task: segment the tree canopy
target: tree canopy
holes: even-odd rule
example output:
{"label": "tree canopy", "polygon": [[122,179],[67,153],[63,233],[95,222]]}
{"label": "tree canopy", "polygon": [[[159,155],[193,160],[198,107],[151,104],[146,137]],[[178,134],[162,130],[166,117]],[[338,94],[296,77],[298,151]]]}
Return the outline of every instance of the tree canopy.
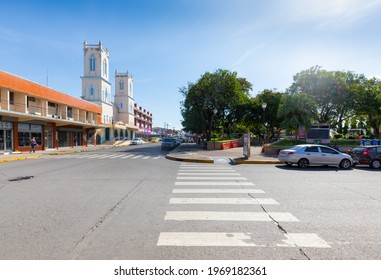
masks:
{"label": "tree canopy", "polygon": [[206,72],[196,83],[189,83],[187,87],[180,88],[180,92],[184,95],[185,99],[182,103],[181,110],[183,118],[182,124],[185,130],[206,135],[208,140],[210,140],[213,126],[220,126],[227,129],[233,124],[240,122],[239,118],[240,116],[237,111],[237,107],[249,101],[249,95],[252,85],[244,78],[237,77],[237,73],[219,69],[213,73]]}

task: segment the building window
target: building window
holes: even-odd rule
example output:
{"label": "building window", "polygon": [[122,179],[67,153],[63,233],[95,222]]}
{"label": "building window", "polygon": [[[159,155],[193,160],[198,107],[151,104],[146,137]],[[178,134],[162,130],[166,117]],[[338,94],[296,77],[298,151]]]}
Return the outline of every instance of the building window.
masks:
{"label": "building window", "polygon": [[73,118],[73,112],[72,107],[67,107],[67,117],[69,118]]}
{"label": "building window", "polygon": [[34,137],[38,145],[42,146],[42,127],[41,125],[27,124],[19,123],[18,142],[18,146],[21,147],[25,147],[30,146],[30,142],[33,137]]}
{"label": "building window", "polygon": [[120,90],[124,90],[124,81],[120,81],[119,84],[119,88]]}
{"label": "building window", "polygon": [[129,85],[130,87],[130,96],[134,95],[133,94],[133,84],[131,81]]}
{"label": "building window", "polygon": [[91,84],[89,91],[89,93],[92,97],[94,94],[94,89],[92,85]]}
{"label": "building window", "polygon": [[48,106],[51,107],[56,107],[56,104],[52,102],[48,102]]}
{"label": "building window", "polygon": [[9,92],[9,103],[12,105],[14,105],[14,92]]}
{"label": "building window", "polygon": [[107,62],[105,58],[103,65],[104,63],[103,68],[104,72],[104,76],[107,77]]}
{"label": "building window", "polygon": [[94,55],[92,55],[89,59],[89,70],[91,71],[95,71],[96,67],[96,60]]}

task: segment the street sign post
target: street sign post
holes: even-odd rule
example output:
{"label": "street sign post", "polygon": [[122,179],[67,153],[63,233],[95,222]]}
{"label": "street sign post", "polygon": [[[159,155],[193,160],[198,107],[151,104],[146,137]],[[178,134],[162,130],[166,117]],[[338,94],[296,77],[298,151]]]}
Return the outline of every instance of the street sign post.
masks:
{"label": "street sign post", "polygon": [[245,134],[244,133],[243,149],[243,155],[247,158],[251,157],[250,156],[250,132],[249,132]]}

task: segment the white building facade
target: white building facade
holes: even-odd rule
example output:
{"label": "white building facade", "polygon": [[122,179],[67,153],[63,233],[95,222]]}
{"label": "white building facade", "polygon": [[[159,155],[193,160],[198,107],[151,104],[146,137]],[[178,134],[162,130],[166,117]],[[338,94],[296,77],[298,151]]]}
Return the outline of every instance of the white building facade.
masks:
{"label": "white building facade", "polygon": [[104,124],[112,124],[113,120],[113,109],[111,88],[111,84],[109,81],[109,50],[104,48],[101,41],[97,44],[88,44],[85,40],[84,45],[84,76],[81,77],[82,81],[82,99],[92,102],[101,106],[102,110],[101,122]]}
{"label": "white building facade", "polygon": [[118,73],[116,70],[115,75],[115,94],[114,111],[114,115],[118,121],[120,121],[128,125],[135,126],[134,113],[134,108],[133,85],[133,80],[132,75],[127,72],[125,73]]}

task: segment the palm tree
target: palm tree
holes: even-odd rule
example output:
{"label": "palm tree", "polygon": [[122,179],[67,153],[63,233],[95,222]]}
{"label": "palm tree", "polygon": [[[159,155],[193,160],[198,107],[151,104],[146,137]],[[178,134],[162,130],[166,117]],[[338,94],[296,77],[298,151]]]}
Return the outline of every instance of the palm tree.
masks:
{"label": "palm tree", "polygon": [[279,107],[278,113],[278,117],[284,120],[280,123],[286,130],[292,132],[297,133],[300,126],[308,127],[311,123],[312,120],[316,119],[317,109],[317,105],[313,98],[307,94],[301,93],[297,93],[295,94],[289,94],[284,96]]}

